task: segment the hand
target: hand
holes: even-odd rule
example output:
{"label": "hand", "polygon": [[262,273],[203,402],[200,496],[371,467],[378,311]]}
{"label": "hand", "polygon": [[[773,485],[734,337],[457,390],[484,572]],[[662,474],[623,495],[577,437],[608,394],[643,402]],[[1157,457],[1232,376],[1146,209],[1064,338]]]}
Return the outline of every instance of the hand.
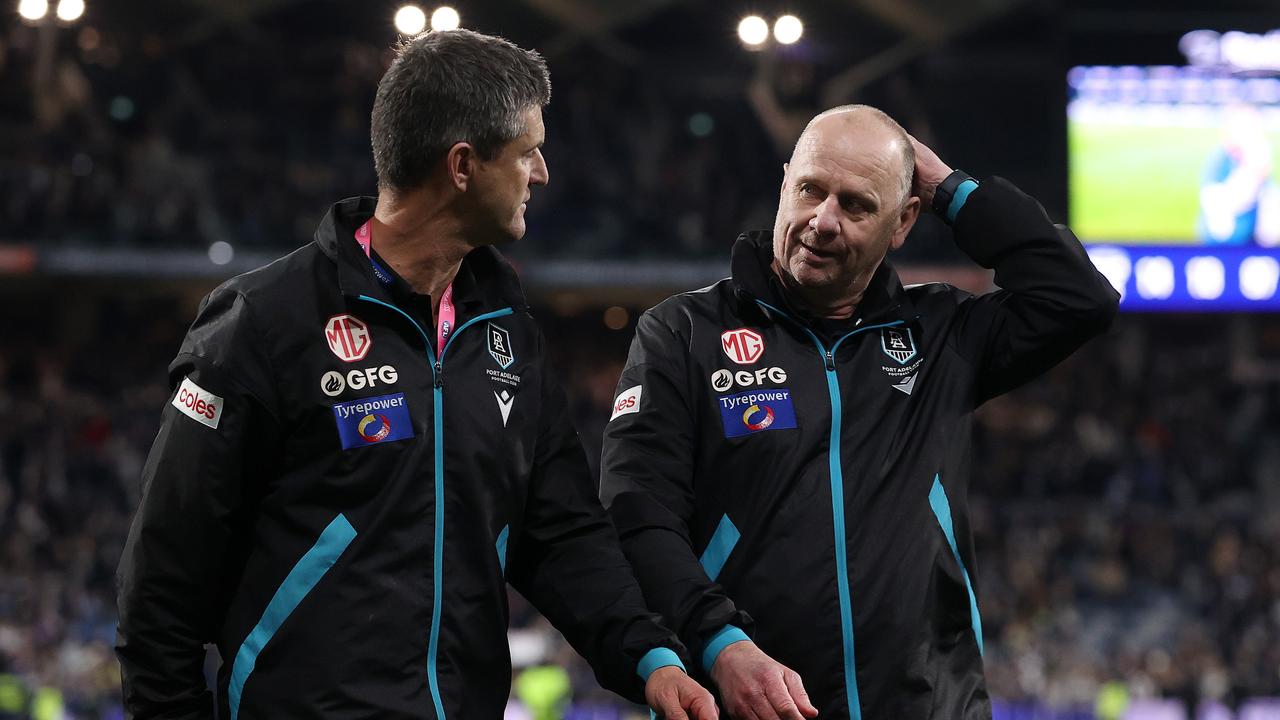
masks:
{"label": "hand", "polygon": [[932,150],[911,136],[910,138],[915,154],[915,164],[912,193],[920,198],[923,212],[928,212],[931,208],[937,186],[953,172],[953,168],[944,163]]}
{"label": "hand", "polygon": [[750,641],[740,641],[727,646],[720,653],[711,669],[711,676],[718,688],[729,716],[736,719],[781,720],[800,720],[817,717],[818,711],[810,702],[798,673],[773,660]]}
{"label": "hand", "polygon": [[681,668],[674,666],[660,667],[651,673],[645,687],[645,700],[659,717],[671,720],[718,720],[718,714],[713,697],[709,692],[686,674]]}

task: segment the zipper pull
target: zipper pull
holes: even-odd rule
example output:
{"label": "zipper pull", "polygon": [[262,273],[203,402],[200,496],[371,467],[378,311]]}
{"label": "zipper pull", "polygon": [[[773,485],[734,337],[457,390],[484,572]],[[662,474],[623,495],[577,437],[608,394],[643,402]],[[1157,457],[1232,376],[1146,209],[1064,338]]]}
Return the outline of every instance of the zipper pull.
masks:
{"label": "zipper pull", "polygon": [[440,388],[443,386],[442,369],[442,365],[441,361],[437,360],[434,365],[434,388]]}
{"label": "zipper pull", "polygon": [[828,371],[835,371],[835,366],[833,354],[831,350],[825,350],[825,366]]}

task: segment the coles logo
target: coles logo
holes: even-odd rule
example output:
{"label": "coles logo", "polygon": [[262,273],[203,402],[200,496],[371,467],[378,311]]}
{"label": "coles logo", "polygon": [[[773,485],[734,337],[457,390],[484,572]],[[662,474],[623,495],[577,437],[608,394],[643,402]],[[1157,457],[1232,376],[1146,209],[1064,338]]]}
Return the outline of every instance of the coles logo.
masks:
{"label": "coles logo", "polygon": [[355,362],[363,359],[371,348],[372,341],[367,324],[349,313],[331,317],[326,323],[324,330],[328,346],[337,357],[346,362]]}
{"label": "coles logo", "polygon": [[623,415],[637,413],[640,409],[640,404],[643,388],[640,384],[624,391],[618,395],[613,406],[613,411],[609,421],[611,421]]}
{"label": "coles logo", "polygon": [[727,356],[734,362],[741,365],[747,365],[755,363],[763,354],[765,347],[763,339],[757,332],[746,328],[725,331],[721,335],[722,348]]}
{"label": "coles logo", "polygon": [[391,431],[391,422],[386,415],[377,415],[369,414],[360,420],[357,427],[357,432],[364,441],[370,443],[379,442],[387,438]]}
{"label": "coles logo", "polygon": [[186,376],[172,402],[177,409],[189,417],[208,427],[216,429],[220,421],[223,398],[206,391]]}

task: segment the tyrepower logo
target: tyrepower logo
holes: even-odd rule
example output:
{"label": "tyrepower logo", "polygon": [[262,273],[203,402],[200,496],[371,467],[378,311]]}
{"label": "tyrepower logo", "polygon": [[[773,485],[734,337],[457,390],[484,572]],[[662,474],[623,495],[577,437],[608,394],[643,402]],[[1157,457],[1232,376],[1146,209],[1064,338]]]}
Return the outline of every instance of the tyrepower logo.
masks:
{"label": "tyrepower logo", "polygon": [[613,411],[610,420],[611,421],[622,415],[636,413],[639,411],[643,387],[638,385],[624,391],[618,395],[613,406]]}
{"label": "tyrepower logo", "polygon": [[326,322],[324,332],[330,349],[339,358],[347,362],[354,362],[364,359],[370,349],[372,341],[367,325],[361,320],[350,314],[343,314],[332,317]]}
{"label": "tyrepower logo", "polygon": [[206,391],[186,376],[172,402],[176,408],[189,417],[208,427],[216,429],[220,420],[223,403],[223,398]]}
{"label": "tyrepower logo", "polygon": [[755,363],[763,354],[765,347],[762,337],[754,331],[746,328],[725,331],[721,335],[721,344],[726,355],[734,362],[741,365],[747,365]]}

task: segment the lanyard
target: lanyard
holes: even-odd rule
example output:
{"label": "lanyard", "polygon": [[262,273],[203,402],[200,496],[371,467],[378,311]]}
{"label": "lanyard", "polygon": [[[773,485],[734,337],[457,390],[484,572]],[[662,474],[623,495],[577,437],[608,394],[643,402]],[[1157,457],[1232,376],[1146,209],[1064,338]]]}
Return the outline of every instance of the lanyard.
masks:
{"label": "lanyard", "polygon": [[[437,321],[437,346],[438,352],[443,351],[446,343],[455,324],[455,308],[452,300],[453,296],[452,284],[450,284],[441,296]],[[391,285],[393,281],[393,275],[372,258],[371,249],[371,226],[372,218],[363,224],[355,233],[355,239],[371,263],[375,276],[385,286]]]}

